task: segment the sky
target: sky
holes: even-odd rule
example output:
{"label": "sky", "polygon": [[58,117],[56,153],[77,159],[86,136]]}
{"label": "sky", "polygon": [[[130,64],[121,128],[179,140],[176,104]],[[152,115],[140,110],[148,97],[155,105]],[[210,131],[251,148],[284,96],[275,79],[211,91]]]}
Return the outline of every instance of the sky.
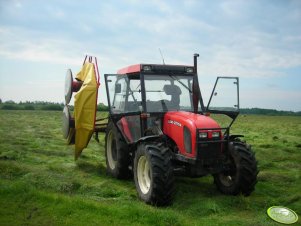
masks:
{"label": "sky", "polygon": [[129,65],[140,63],[162,63],[160,48],[166,64],[193,65],[193,53],[199,53],[198,64],[199,83],[206,103],[217,76],[237,76],[240,80],[240,104],[242,108],[256,107],[281,110],[301,111],[301,0],[234,0],[228,1],[206,0],[124,0],[98,1],[50,0],[46,1],[30,0],[0,0],[0,97],[3,101],[12,100],[16,102],[23,101],[41,101],[64,102],[64,84],[66,71],[69,67],[75,76],[79,71],[86,54],[96,56],[98,60],[101,80],[98,102],[107,103],[103,74],[114,74],[119,69]]}

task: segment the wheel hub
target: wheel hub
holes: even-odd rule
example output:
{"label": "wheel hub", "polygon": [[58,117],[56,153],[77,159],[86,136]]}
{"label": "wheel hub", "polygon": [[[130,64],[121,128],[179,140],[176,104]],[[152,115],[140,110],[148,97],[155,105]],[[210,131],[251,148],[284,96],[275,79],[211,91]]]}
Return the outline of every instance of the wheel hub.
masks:
{"label": "wheel hub", "polygon": [[223,186],[227,186],[229,187],[234,183],[235,177],[234,175],[230,175],[220,174],[219,177],[220,177],[220,181],[225,185]]}
{"label": "wheel hub", "polygon": [[112,132],[110,132],[108,136],[109,136],[108,140],[107,153],[107,158],[109,166],[111,169],[115,169],[117,162],[117,154],[116,141]]}
{"label": "wheel hub", "polygon": [[141,191],[144,194],[148,193],[150,189],[151,182],[151,178],[150,169],[149,163],[146,157],[145,156],[141,156],[138,161],[137,174],[138,183]]}

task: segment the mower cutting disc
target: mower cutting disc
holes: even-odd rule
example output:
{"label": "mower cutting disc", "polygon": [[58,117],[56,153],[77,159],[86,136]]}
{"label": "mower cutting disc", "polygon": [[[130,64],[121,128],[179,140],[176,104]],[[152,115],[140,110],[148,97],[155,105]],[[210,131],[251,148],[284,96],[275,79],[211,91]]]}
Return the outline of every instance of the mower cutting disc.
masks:
{"label": "mower cutting disc", "polygon": [[65,81],[65,104],[69,104],[70,101],[72,96],[72,88],[73,78],[71,69],[68,69],[66,74]]}
{"label": "mower cutting disc", "polygon": [[298,221],[298,215],[292,210],[288,208],[280,206],[271,206],[267,211],[268,216],[274,220],[274,221],[285,224],[292,224]]}
{"label": "mower cutting disc", "polygon": [[63,110],[63,123],[62,127],[63,133],[64,138],[67,139],[71,128],[73,127],[74,129],[74,121],[72,124],[72,120],[69,109],[67,105],[66,104]]}

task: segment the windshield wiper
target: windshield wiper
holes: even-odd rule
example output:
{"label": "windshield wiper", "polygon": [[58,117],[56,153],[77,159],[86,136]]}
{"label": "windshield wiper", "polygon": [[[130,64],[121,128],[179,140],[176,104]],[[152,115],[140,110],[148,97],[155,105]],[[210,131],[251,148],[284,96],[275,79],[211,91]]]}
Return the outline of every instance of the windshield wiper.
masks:
{"label": "windshield wiper", "polygon": [[177,81],[178,82],[184,87],[191,93],[192,93],[192,90],[186,85],[175,76],[171,75],[169,75],[172,79]]}

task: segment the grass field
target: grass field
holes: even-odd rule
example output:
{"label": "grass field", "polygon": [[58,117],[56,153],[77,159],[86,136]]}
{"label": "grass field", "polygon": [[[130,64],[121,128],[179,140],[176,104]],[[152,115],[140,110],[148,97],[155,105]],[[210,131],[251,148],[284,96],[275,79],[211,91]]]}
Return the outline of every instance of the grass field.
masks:
{"label": "grass field", "polygon": [[104,137],[100,134],[100,144],[93,139],[78,161],[74,161],[72,147],[66,146],[61,134],[61,112],[33,111],[8,111],[0,110],[0,225],[134,225],[260,225],[279,225],[267,217],[266,212],[267,208],[274,205],[283,205],[296,211],[300,218],[301,210],[301,117],[269,116],[240,116],[233,127],[233,133],[240,133],[245,134],[245,139],[251,144],[256,154],[259,165],[258,183],[255,192],[248,197],[240,196],[226,196],[219,193],[213,183],[213,179],[209,176],[197,179],[177,178],[176,182],[177,194],[173,205],[166,208],[158,208],[147,205],[137,199],[135,188],[133,181],[120,181],[107,176],[105,171],[104,146]]}

